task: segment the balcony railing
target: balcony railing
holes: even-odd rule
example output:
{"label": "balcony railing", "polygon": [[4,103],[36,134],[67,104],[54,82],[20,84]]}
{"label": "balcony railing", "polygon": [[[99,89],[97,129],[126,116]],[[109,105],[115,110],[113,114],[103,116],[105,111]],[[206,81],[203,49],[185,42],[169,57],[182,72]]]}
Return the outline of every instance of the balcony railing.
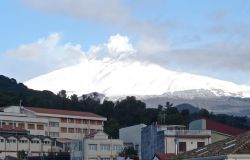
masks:
{"label": "balcony railing", "polygon": [[165,130],[164,133],[166,136],[209,136],[211,135],[211,131],[209,130]]}

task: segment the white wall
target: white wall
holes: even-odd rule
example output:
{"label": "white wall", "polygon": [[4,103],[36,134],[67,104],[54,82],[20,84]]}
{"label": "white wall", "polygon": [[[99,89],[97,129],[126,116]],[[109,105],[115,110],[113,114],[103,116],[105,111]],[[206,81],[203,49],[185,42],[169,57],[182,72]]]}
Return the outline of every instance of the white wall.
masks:
{"label": "white wall", "polygon": [[[197,148],[197,142],[205,142],[205,145],[208,145],[210,142],[210,138],[182,138],[178,137],[177,140],[177,142],[186,142],[186,147],[187,151],[192,150]],[[165,153],[175,153],[175,146],[176,148],[175,141],[176,137],[165,137]]]}
{"label": "white wall", "polygon": [[[65,115],[55,114],[39,113],[35,113],[27,108],[23,107],[21,108],[18,106],[5,107],[4,112],[0,112],[0,122],[4,121],[8,124],[14,122],[18,124],[19,123],[25,123],[25,129],[31,132],[30,133],[30,134],[35,135],[42,135],[47,136],[46,132],[47,133],[51,132],[55,132],[59,133],[59,137],[55,137],[51,136],[54,138],[61,138],[78,139],[82,138],[85,134],[74,132],[76,133],[61,133],[60,135],[61,129],[61,127],[72,128],[76,129],[77,128],[99,131],[99,130],[103,130],[103,121],[107,120],[103,117],[87,117],[77,116]],[[100,124],[89,124],[91,123],[85,124],[81,123],[81,124],[76,123],[76,122],[72,123],[66,122],[68,123],[63,123],[61,122],[61,118],[70,118],[75,120],[76,119],[83,119],[89,121],[89,120],[102,121],[102,123]],[[57,127],[49,127],[49,122],[59,122],[59,126]],[[38,125],[36,124],[40,124],[44,125],[44,130],[38,130],[36,126]],[[35,124],[35,129],[28,129],[28,124],[30,123]]]}
{"label": "white wall", "polygon": [[139,149],[138,147],[138,153],[140,160],[141,158],[141,129],[147,125],[144,124],[138,124],[140,125],[136,125],[124,128],[119,129],[119,138],[125,142],[123,143],[132,143],[135,145],[133,146],[138,145]]}
{"label": "white wall", "polygon": [[[122,151],[120,150],[116,150],[114,149],[114,145],[119,145],[123,147],[123,141],[121,140],[106,140],[90,139],[86,139],[88,140],[84,140],[84,159],[97,158],[98,156],[102,158],[109,158],[114,157],[112,158],[118,157],[118,154]],[[97,151],[89,150],[89,144],[97,144]],[[101,150],[101,144],[106,144],[110,145],[110,150]]]}

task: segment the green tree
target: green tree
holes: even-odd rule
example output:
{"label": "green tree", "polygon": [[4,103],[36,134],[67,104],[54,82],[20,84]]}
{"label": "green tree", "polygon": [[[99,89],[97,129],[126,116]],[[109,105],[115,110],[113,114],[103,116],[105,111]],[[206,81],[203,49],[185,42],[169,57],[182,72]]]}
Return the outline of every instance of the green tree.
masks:
{"label": "green tree", "polygon": [[119,124],[117,120],[115,119],[108,119],[104,124],[104,132],[108,134],[111,138],[119,138]]}
{"label": "green tree", "polygon": [[70,96],[70,100],[74,103],[78,103],[78,98],[76,94],[74,94]]}
{"label": "green tree", "polygon": [[200,117],[202,117],[209,118],[210,114],[208,110],[204,109],[201,109],[198,113]]}
{"label": "green tree", "polygon": [[57,95],[62,98],[65,98],[66,100],[67,96],[66,90],[62,90],[60,91],[59,91]]}
{"label": "green tree", "polygon": [[123,157],[128,158],[128,157],[132,159],[138,159],[138,151],[135,150],[134,147],[125,147],[121,153],[119,155]]}

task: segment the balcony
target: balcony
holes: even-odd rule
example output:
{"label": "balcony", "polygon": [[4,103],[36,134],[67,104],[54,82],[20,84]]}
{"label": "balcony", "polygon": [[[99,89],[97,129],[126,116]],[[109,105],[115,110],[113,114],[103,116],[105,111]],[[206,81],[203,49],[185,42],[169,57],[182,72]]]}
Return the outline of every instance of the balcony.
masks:
{"label": "balcony", "polygon": [[164,135],[168,137],[168,136],[171,137],[211,137],[211,130],[165,130],[164,133]]}

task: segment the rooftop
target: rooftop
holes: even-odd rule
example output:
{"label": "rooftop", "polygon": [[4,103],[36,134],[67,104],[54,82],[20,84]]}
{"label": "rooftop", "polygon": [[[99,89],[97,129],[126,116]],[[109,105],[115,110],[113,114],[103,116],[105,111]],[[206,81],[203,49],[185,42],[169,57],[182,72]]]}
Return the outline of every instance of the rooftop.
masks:
{"label": "rooftop", "polygon": [[221,123],[210,119],[205,119],[206,121],[206,129],[222,133],[234,136],[241,134],[247,131],[247,130],[242,129],[234,127],[224,124]]}
{"label": "rooftop", "polygon": [[238,154],[250,154],[250,131],[249,131],[234,137],[229,138],[225,140],[220,141],[215,143],[210,144],[201,148],[196,149],[191,151],[189,151],[177,156],[178,158],[182,159],[206,157],[217,156],[225,155]]}
{"label": "rooftop", "polygon": [[27,108],[29,110],[30,110],[37,113],[51,114],[66,115],[75,116],[86,117],[90,117],[103,118],[103,117],[94,113],[88,112],[75,111],[67,110],[54,109],[42,108],[28,107],[24,107]]}
{"label": "rooftop", "polygon": [[157,153],[153,156],[155,157],[155,156],[160,160],[167,160],[171,158],[175,157],[175,154],[167,154],[161,153]]}
{"label": "rooftop", "polygon": [[2,125],[0,128],[0,133],[28,133],[28,131],[18,126],[8,125]]}
{"label": "rooftop", "polygon": [[167,136],[172,137],[170,136],[179,137],[184,137],[188,138],[197,137],[211,137],[211,131],[209,130],[164,130],[164,135]]}

